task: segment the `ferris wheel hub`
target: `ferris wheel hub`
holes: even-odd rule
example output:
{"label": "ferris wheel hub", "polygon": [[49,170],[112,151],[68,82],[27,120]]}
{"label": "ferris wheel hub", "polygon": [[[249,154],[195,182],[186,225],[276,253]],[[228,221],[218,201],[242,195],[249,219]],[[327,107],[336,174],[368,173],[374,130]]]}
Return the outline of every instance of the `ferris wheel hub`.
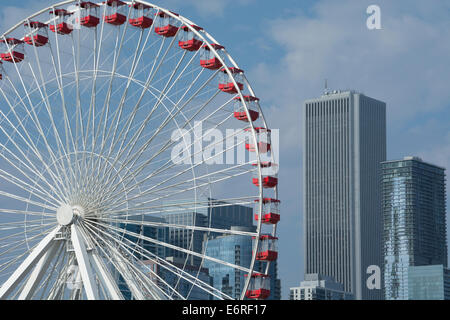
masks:
{"label": "ferris wheel hub", "polygon": [[57,209],[57,215],[56,213],[58,223],[62,226],[67,226],[73,223],[74,220],[76,216],[84,217],[85,212],[83,208],[79,206],[73,206],[66,204],[64,205],[63,205]]}

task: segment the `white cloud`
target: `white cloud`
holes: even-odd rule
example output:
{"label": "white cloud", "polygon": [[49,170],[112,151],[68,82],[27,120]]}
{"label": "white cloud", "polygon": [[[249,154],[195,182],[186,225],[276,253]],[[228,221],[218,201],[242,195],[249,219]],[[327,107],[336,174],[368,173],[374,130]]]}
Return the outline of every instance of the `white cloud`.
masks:
{"label": "white cloud", "polygon": [[[368,30],[366,26],[366,11],[369,1],[360,1],[356,3],[351,0],[335,1],[325,0],[317,2],[312,15],[306,16],[302,14],[272,21],[263,37],[267,44],[270,40],[281,54],[277,65],[262,63],[250,72],[250,78],[265,105],[266,114],[270,115],[269,124],[274,128],[281,128],[282,158],[293,164],[299,157],[300,133],[300,110],[305,99],[320,96],[326,78],[333,89],[355,89],[373,97],[388,102],[388,130],[390,135],[400,135],[393,141],[400,144],[411,137],[404,133],[408,128],[417,126],[417,120],[424,115],[434,114],[438,121],[445,121],[446,127],[438,132],[432,129],[428,135],[430,141],[422,141],[426,146],[446,144],[442,140],[433,138],[449,132],[448,117],[443,119],[438,116],[450,105],[450,91],[447,86],[450,81],[450,64],[448,60],[450,53],[450,24],[445,16],[439,13],[449,5],[436,2],[428,3],[427,10],[415,11],[423,7],[420,1],[409,1],[410,7],[401,6],[396,2],[379,1],[382,12],[382,30]],[[416,153],[422,149],[422,145],[416,145]],[[397,145],[390,145],[394,150]]]}
{"label": "white cloud", "polygon": [[185,8],[188,7],[194,7],[200,15],[207,16],[221,16],[226,9],[244,5],[257,2],[254,0],[168,0],[163,3],[160,3],[161,6],[170,9],[173,7]]}
{"label": "white cloud", "polygon": [[[268,35],[285,53],[277,66],[261,66],[255,71],[258,76],[254,79],[261,79],[261,70],[268,69],[264,72],[277,80],[258,84],[273,98],[279,98],[281,91],[289,103],[294,102],[297,106],[299,98],[317,96],[320,92],[325,78],[329,78],[329,83],[337,89],[352,88],[388,102],[390,110],[390,116],[393,121],[406,120],[421,112],[438,110],[444,107],[450,99],[450,92],[447,88],[450,78],[450,65],[447,61],[450,53],[450,36],[448,19],[429,21],[423,18],[406,14],[394,6],[390,5],[382,6],[382,30],[369,31],[366,27],[365,0],[356,5],[354,1],[328,1],[322,1],[316,6],[315,17],[299,16],[272,22]],[[274,82],[279,84],[273,87]]]}

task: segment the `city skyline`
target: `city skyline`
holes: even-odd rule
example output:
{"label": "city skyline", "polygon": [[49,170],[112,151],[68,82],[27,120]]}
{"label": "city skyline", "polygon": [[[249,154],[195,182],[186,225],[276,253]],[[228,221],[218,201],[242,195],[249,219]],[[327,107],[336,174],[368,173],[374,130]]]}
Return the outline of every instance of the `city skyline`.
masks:
{"label": "city skyline", "polygon": [[[235,1],[192,1],[168,0],[163,3],[155,2],[191,18],[206,28],[227,47],[245,69],[247,75],[254,85],[258,96],[264,103],[262,107],[266,114],[277,114],[268,121],[271,127],[281,129],[280,179],[281,221],[279,225],[280,241],[279,273],[282,280],[283,299],[288,297],[290,287],[297,286],[303,277],[304,271],[302,230],[303,204],[300,199],[302,194],[302,155],[300,119],[300,111],[303,101],[319,96],[323,88],[324,79],[328,79],[330,87],[337,90],[349,88],[387,102],[387,160],[400,159],[407,155],[418,155],[425,161],[450,169],[450,131],[448,125],[450,117],[450,96],[446,87],[450,74],[447,59],[450,52],[447,13],[450,5],[443,1],[434,1],[424,6],[421,1],[375,1],[381,8],[383,30],[368,30],[365,25],[367,17],[366,9],[373,1],[343,1],[338,4],[334,1],[287,1],[280,3],[278,12],[273,12],[273,5],[265,1],[245,0]],[[0,4],[1,23],[0,28],[5,31],[20,19],[54,1],[33,1],[25,0],[10,4]],[[447,199],[450,193],[447,187]],[[449,212],[447,200],[447,216]]]}

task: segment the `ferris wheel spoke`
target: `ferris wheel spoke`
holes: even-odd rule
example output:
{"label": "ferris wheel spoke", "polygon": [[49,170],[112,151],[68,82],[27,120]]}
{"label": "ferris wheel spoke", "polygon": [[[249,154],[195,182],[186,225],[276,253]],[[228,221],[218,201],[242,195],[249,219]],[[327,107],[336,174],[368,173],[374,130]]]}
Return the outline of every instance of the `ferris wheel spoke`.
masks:
{"label": "ferris wheel spoke", "polygon": [[[71,153],[71,149],[70,145],[72,145],[72,149],[75,153],[76,150],[72,130],[68,116],[68,109],[66,104],[66,100],[64,92],[63,74],[62,70],[60,48],[58,32],[54,32],[56,48],[55,47],[56,55],[56,60],[55,55],[53,48],[50,43],[48,44],[50,49],[50,55],[57,85],[59,90],[60,95],[63,114],[64,129],[65,143],[65,148],[59,149],[60,155],[65,155],[67,164],[67,169],[64,165],[64,172],[65,174],[68,170],[71,174],[70,185],[72,186],[76,185],[76,176],[71,164],[69,160],[68,154]],[[56,20],[53,21],[55,30],[57,30]],[[55,8],[53,6],[52,11],[54,12]]]}
{"label": "ferris wheel spoke", "polygon": [[[91,129],[92,143],[91,149],[93,153],[95,149],[95,138],[96,134],[95,125],[95,114],[96,104],[97,82],[97,78],[98,74],[100,57],[103,41],[104,28],[105,24],[105,19],[101,19],[100,42],[98,39],[98,27],[95,28],[94,36],[94,40],[93,51],[94,57],[93,66],[94,64],[91,95],[89,111],[88,124],[89,129],[89,122],[92,121],[92,127]],[[85,139],[87,144],[88,134],[88,130],[87,130]],[[105,10],[102,14],[105,15]]]}
{"label": "ferris wheel spoke", "polygon": [[[133,110],[136,111],[137,111],[138,107],[150,85],[151,81],[153,80],[154,76],[156,73],[156,71],[154,71],[156,64],[164,46],[166,37],[165,37],[161,43],[160,47],[156,56],[154,59],[152,67],[149,73],[148,78],[145,85],[143,89],[140,97]],[[133,121],[134,115],[130,118],[133,119],[130,121]],[[168,52],[167,50],[166,54]]]}
{"label": "ferris wheel spoke", "polygon": [[[54,229],[54,225],[46,230],[30,237],[26,236],[24,240],[21,240],[13,241],[9,243],[0,245],[0,248],[8,248],[7,250],[3,251],[0,253],[0,257],[2,257],[9,253],[13,252],[14,250],[20,248],[21,246],[28,245],[29,240],[33,240],[41,237],[48,234],[50,231]],[[2,268],[0,272],[5,270],[8,267],[13,264],[23,256],[23,255],[16,258],[5,263],[0,266]],[[35,248],[31,249],[30,249],[24,253],[24,255],[30,252]]]}
{"label": "ferris wheel spoke", "polygon": [[[102,140],[101,144],[103,149],[105,141],[105,136],[107,128],[108,122],[110,102],[112,90],[113,80],[114,82],[114,76],[116,72],[117,66],[120,56],[122,49],[127,28],[128,28],[128,24],[125,24],[121,39],[119,44],[120,32],[120,27],[117,28],[117,35],[115,48],[113,52],[114,52],[113,64],[112,69],[111,76],[107,93],[103,108],[102,115],[105,114],[105,119],[102,131]],[[130,7],[127,19],[127,21],[131,11],[131,7]],[[101,119],[103,119],[103,115],[102,117]]]}
{"label": "ferris wheel spoke", "polygon": [[[153,161],[158,156],[176,143],[176,141],[167,141],[163,147],[153,153],[153,155],[140,166],[138,170],[135,171],[130,174],[130,170],[127,171],[127,175],[124,175],[123,180],[130,178],[134,178],[136,176],[136,172],[139,172]],[[187,132],[188,135],[195,130],[195,126],[190,125],[191,122],[195,116],[196,116],[215,98],[216,94],[215,93],[208,101],[202,105],[196,113],[178,129],[184,129],[189,124],[191,128]],[[149,179],[166,170],[170,169],[175,166],[172,159],[168,158],[166,162],[160,167],[152,172],[144,181]],[[202,122],[207,121],[207,119],[220,110],[227,106],[233,99],[230,100],[218,108],[212,113],[208,116],[200,121]],[[195,141],[185,147],[186,149],[190,148],[196,143]],[[217,125],[212,129],[215,129],[219,126]],[[195,153],[194,156],[199,153]]]}
{"label": "ferris wheel spoke", "polygon": [[[226,176],[222,178],[218,178],[218,179],[205,182],[192,187],[173,192],[171,194],[167,194],[159,196],[153,199],[144,201],[138,204],[139,206],[144,205],[171,197],[179,195],[188,192],[188,191],[197,190],[203,187],[209,186],[209,185],[221,182],[240,175],[242,175],[248,173],[244,171],[239,174],[235,174],[232,176]],[[113,209],[117,208],[124,203],[118,202],[108,205],[110,206],[108,207]],[[142,192],[141,195],[143,194]]]}
{"label": "ferris wheel spoke", "polygon": [[39,285],[39,281],[40,282],[44,276],[47,269],[55,256],[57,252],[61,247],[61,243],[53,243],[53,245],[49,248],[47,250],[42,256],[39,260],[31,273],[28,277],[27,281],[24,284],[20,291],[19,290],[20,294],[17,300],[29,300],[34,294]]}
{"label": "ferris wheel spoke", "polygon": [[23,262],[11,276],[0,288],[0,299],[5,299],[17,286],[24,278],[34,265],[36,261],[38,261],[53,244],[56,234],[60,231],[60,227],[57,227],[41,241],[31,253]]}
{"label": "ferris wheel spoke", "polygon": [[[30,228],[25,231],[18,232],[8,236],[0,238],[0,241],[5,241],[5,240],[25,235],[28,232],[40,229],[47,226],[56,225],[53,223],[48,223],[44,224],[40,223],[38,225],[30,224],[27,225],[32,228]],[[18,226],[14,227],[5,227],[5,224],[2,223],[2,228],[1,226],[0,230],[4,231],[5,230],[10,230],[19,229],[17,228],[23,229],[23,220]]]}
{"label": "ferris wheel spoke", "polygon": [[58,206],[59,202],[58,200],[57,200],[51,195],[45,192],[43,192],[39,189],[33,186],[32,186],[18,178],[0,169],[0,178],[3,178],[4,180],[9,182],[23,190],[28,192],[38,198],[53,205]]}
{"label": "ferris wheel spoke", "polygon": [[[129,245],[120,241],[115,238],[110,234],[103,231],[90,222],[88,220],[88,224],[93,228],[111,238],[119,244],[120,246],[128,248],[138,254],[143,256],[148,259],[155,262],[159,266],[164,269],[174,274],[175,276],[180,277],[210,294],[215,296],[220,299],[222,295],[218,295],[215,291],[219,291],[216,288],[212,287],[181,269],[163,260],[153,253],[144,248],[137,250],[130,246],[135,245],[129,239],[124,238],[125,242],[129,243]],[[172,294],[178,295],[181,299],[185,300],[187,298],[184,297],[170,285],[165,281],[156,273],[153,270],[149,269],[150,273],[164,283],[172,292]],[[225,295],[220,292],[224,297]],[[195,281],[192,280],[193,277]],[[228,296],[225,297],[229,298]]]}
{"label": "ferris wheel spoke", "polygon": [[[157,101],[158,101],[157,105],[152,109],[154,110],[158,107],[163,95],[165,95],[165,92],[169,86],[169,85],[173,79],[173,78],[178,70],[185,57],[186,53],[187,52],[184,52],[176,67],[174,69],[164,88],[161,93]],[[105,171],[104,173],[104,177],[106,177],[106,181],[108,181],[112,172],[112,170],[109,170],[109,172],[107,175]],[[112,151],[112,147],[109,152],[108,157],[110,157]],[[111,148],[114,144],[114,139],[111,143]],[[118,152],[119,154],[121,153],[119,152]],[[104,181],[103,179],[102,183]]]}
{"label": "ferris wheel spoke", "polygon": [[[51,108],[51,105],[49,99],[47,90],[47,86],[43,75],[41,63],[38,55],[36,46],[33,46],[33,50],[35,58],[41,81],[41,85],[40,86],[33,68],[30,62],[27,63],[31,72],[34,80],[44,103],[50,120],[52,130],[58,145],[59,151],[63,144],[59,133],[56,126]],[[48,150],[52,150],[51,149],[48,142],[44,134],[44,141]],[[51,151],[51,156],[55,162],[55,155]],[[59,165],[55,168],[57,168],[59,173]],[[61,157],[62,152],[59,152]],[[30,22],[28,19],[28,25]]]}
{"label": "ferris wheel spoke", "polygon": [[[164,88],[161,92],[160,96],[157,101],[160,101],[161,98],[178,70],[178,69],[183,61],[186,54],[186,52],[184,52],[182,56],[177,65],[172,72],[172,73]],[[113,138],[111,141],[111,146],[108,155],[109,158],[110,156],[112,151],[116,145],[118,141],[118,139],[116,142],[114,138],[116,134],[116,131]],[[125,101],[123,96],[121,103],[120,105],[119,103],[119,110],[123,110],[122,109],[123,104]],[[128,121],[128,128],[124,131],[128,133],[132,121]],[[123,139],[120,147],[119,150],[122,150],[123,145],[126,140],[126,139],[127,138]],[[124,128],[125,130],[125,126],[124,126],[119,136],[119,140],[122,135],[123,131]],[[128,85],[129,85],[131,78],[131,74],[127,84]],[[136,105],[135,110],[139,109],[138,108],[138,105]],[[134,115],[131,119],[132,120],[134,119]],[[116,125],[116,129],[117,131],[117,127]]]}
{"label": "ferris wheel spoke", "polygon": [[[74,151],[79,151],[79,137],[83,135],[83,121],[81,113],[80,81],[79,76],[79,63],[80,59],[79,54],[80,36],[80,32],[78,32],[78,42],[77,51],[75,48],[74,37],[73,33],[71,34],[73,65],[74,71],[76,92],[75,95],[75,140]],[[75,152],[75,164],[73,165],[77,167],[76,173],[79,173],[75,177],[76,181],[79,181],[82,174],[80,164],[78,160],[78,152]],[[85,150],[84,145],[81,150]]]}
{"label": "ferris wheel spoke", "polygon": [[[100,281],[100,283],[104,290],[106,290],[108,294],[104,293],[108,297],[113,300],[124,300],[123,296],[118,286],[114,281],[113,277],[104,263],[98,252],[96,250],[92,250],[88,253],[92,264],[92,265]],[[94,242],[101,251],[105,252],[105,256],[112,262],[110,254],[106,253],[102,246],[94,237],[90,237],[90,240]],[[86,232],[86,225],[82,222],[81,227],[85,232],[87,235],[89,231]]]}
{"label": "ferris wheel spoke", "polygon": [[60,269],[55,281],[49,291],[48,296],[48,300],[62,300],[62,295],[63,297],[65,287],[66,287],[67,278],[69,275],[69,268],[74,265],[75,258],[74,254],[71,254],[67,259],[67,263]]}
{"label": "ferris wheel spoke", "polygon": [[[130,131],[130,127],[134,120],[136,113],[139,108],[140,102],[137,103],[131,116],[127,121],[127,122],[123,127],[121,131],[117,140],[113,142],[112,147],[111,145],[111,150],[115,148],[117,142],[121,141],[121,145],[119,146],[117,154],[114,160],[113,165],[118,162],[121,157],[126,150],[126,147],[124,150],[123,146],[127,140],[128,134]],[[172,88],[177,82],[183,74],[186,69],[188,65],[192,63],[193,59],[191,59],[188,64],[173,83],[169,89],[167,91],[169,92]],[[111,170],[109,170],[107,180],[111,179],[110,178]],[[137,138],[132,138],[131,141],[136,140],[137,142]],[[147,103],[141,106],[142,107],[149,104],[150,103]],[[125,138],[120,138],[122,137],[125,132]],[[140,101],[143,97],[143,95],[141,95]]]}
{"label": "ferris wheel spoke", "polygon": [[174,106],[170,112],[170,113],[155,132],[151,138],[130,158],[130,155],[134,148],[147,124],[151,117],[153,113],[159,105],[163,104],[160,99],[150,113],[143,122],[140,127],[137,133],[133,137],[130,142],[127,155],[124,157],[127,159],[131,159],[124,163],[127,165],[131,160],[134,164],[147,148],[154,138],[164,127],[190,103],[206,85],[215,78],[216,74],[214,74],[209,78],[206,81],[180,108],[174,114],[173,112],[181,102],[200,77],[204,69],[202,69],[195,80],[192,82],[183,95]]}
{"label": "ferris wheel spoke", "polygon": [[[214,75],[208,79],[204,84],[193,96],[177,110],[176,110],[178,105],[184,97],[183,97],[177,102],[172,110],[171,110],[169,115],[141,148],[135,153],[131,159],[132,161],[131,168],[135,164],[146,150],[156,136],[188,105],[197,95],[203,88],[205,86],[214,78]],[[134,148],[134,144],[138,141],[136,139],[129,149],[128,153],[126,157],[128,159],[131,153]],[[219,92],[215,92],[214,96],[207,101],[204,106],[208,105],[210,101],[212,101],[214,97]],[[144,128],[141,126],[139,136]]]}
{"label": "ferris wheel spoke", "polygon": [[[131,82],[135,72],[141,56],[137,59],[139,53],[139,49],[141,46],[144,31],[142,30],[140,34],[139,40],[134,55],[133,61],[131,65],[129,76],[126,84],[121,98],[115,114],[107,134],[105,141],[109,139],[112,127],[115,127],[112,131],[113,135],[111,139],[109,152],[107,158],[109,158],[113,149],[114,149],[115,142],[116,133],[117,135],[118,126],[122,118],[123,106],[125,102]],[[102,150],[100,154],[102,154],[104,149],[105,145],[102,145]],[[149,35],[148,35],[145,41],[144,46],[146,45]],[[142,48],[141,55],[143,51]]]}
{"label": "ferris wheel spoke", "polygon": [[[115,267],[121,274],[124,279],[130,279],[129,272],[131,272],[139,277],[139,280],[128,281],[127,285],[133,293],[135,295],[140,299],[145,299],[144,295],[142,294],[142,290],[138,284],[140,282],[143,284],[147,292],[153,296],[156,300],[157,297],[154,293],[155,289],[163,294],[164,294],[163,290],[150,281],[148,281],[147,276],[140,270],[137,267],[134,263],[131,263],[125,255],[132,257],[133,255],[122,242],[117,243],[121,251],[113,245],[103,239],[101,240],[105,243],[108,248],[108,252],[101,246],[99,246],[104,253],[105,251],[105,256],[109,258]],[[84,226],[92,232],[99,238],[98,232],[94,231],[90,226],[85,224]],[[156,273],[153,274],[163,281]],[[94,238],[92,239],[98,244],[99,244]],[[113,236],[111,239],[116,240]],[[153,286],[153,290],[149,288]],[[116,257],[112,259],[109,257]],[[119,260],[122,263],[118,263]]]}
{"label": "ferris wheel spoke", "polygon": [[108,222],[112,222],[125,224],[136,225],[148,226],[159,227],[167,227],[170,229],[180,229],[196,231],[222,234],[235,235],[241,235],[246,236],[253,237],[257,236],[257,233],[251,232],[238,231],[238,230],[219,229],[204,227],[193,226],[172,224],[168,223],[153,222],[145,221],[125,220],[105,218],[98,218],[97,220]]}
{"label": "ferris wheel spoke", "polygon": [[[15,117],[19,126],[23,131],[26,137],[26,139],[18,129],[3,112],[0,112],[3,117],[8,123],[14,131],[14,132],[18,134],[27,146],[35,155],[43,165],[52,177],[52,180],[58,185],[59,185],[54,178],[52,170],[50,170],[47,164],[47,161],[39,151],[29,134],[28,130],[25,127],[22,120],[20,119],[12,105],[1,87],[0,88],[0,92],[1,92],[11,111]],[[13,143],[16,148],[33,167],[38,173],[40,171],[35,167],[33,162],[29,158],[15,142],[13,138],[4,130],[2,125],[1,129],[10,142]],[[54,160],[54,154],[52,158],[52,150],[48,149],[50,157]],[[32,118],[27,107],[23,104],[27,112],[29,117]],[[12,86],[12,82],[8,79]],[[18,95],[18,93],[15,89],[16,94]]]}
{"label": "ferris wheel spoke", "polygon": [[[192,212],[193,210],[222,208],[231,206],[240,205],[242,206],[254,204],[255,200],[257,200],[257,196],[244,196],[246,197],[232,198],[221,198],[220,203],[213,199],[210,198],[204,201],[199,199],[195,201],[180,201],[175,204],[165,204],[147,207],[138,207],[134,206],[130,207],[126,210],[109,210],[105,211],[110,215],[111,218],[116,218],[115,215],[119,218],[123,216],[125,217],[142,216],[143,213],[151,215],[151,214],[170,213],[177,213]],[[132,211],[134,213],[129,213],[128,211]]]}
{"label": "ferris wheel spoke", "polygon": [[[65,247],[64,245],[61,245],[59,251],[51,269],[50,268],[50,272],[47,272],[47,276],[42,280],[42,285],[36,290],[34,295],[30,298],[33,299],[36,295],[40,290],[41,294],[39,300],[43,300],[43,297],[52,278],[56,270],[60,267],[60,263],[62,263],[65,259],[66,252]],[[62,259],[61,257],[62,254]]]}
{"label": "ferris wheel spoke", "polygon": [[[0,213],[3,214],[17,214],[24,215],[44,217],[48,218],[52,218],[56,219],[55,215],[47,213],[35,211],[22,210],[6,209],[0,209]],[[2,225],[9,225],[6,223],[2,223]],[[21,222],[17,222],[18,223],[23,223],[23,221]],[[11,222],[14,224],[15,222]]]}
{"label": "ferris wheel spoke", "polygon": [[106,255],[112,257],[111,261],[116,269],[122,277],[128,287],[132,293],[134,297],[138,300],[144,300],[143,290],[140,285],[136,279],[134,274],[134,270],[135,266],[115,247],[110,245],[106,242],[103,243],[108,247],[109,255]]}
{"label": "ferris wheel spoke", "polygon": [[[217,182],[225,180],[244,174],[248,173],[248,170],[243,170],[237,173],[230,174],[226,174],[226,172],[236,169],[244,168],[253,163],[252,161],[247,163],[239,164],[229,168],[219,170],[196,177],[180,182],[157,189],[156,188],[165,183],[189,171],[190,168],[184,170],[178,173],[165,181],[161,182],[134,196],[127,199],[129,201],[156,194],[162,191],[171,190],[169,189],[178,188],[184,185],[189,185],[192,183],[196,183],[196,181],[200,181],[206,178],[210,178],[220,174],[226,177],[215,180]],[[199,187],[200,186],[183,189],[174,194],[182,193]],[[112,209],[116,204],[117,206],[117,201],[113,201],[109,204]],[[211,181],[206,181],[203,185],[208,185]],[[157,199],[153,199],[146,202],[151,202]],[[166,195],[165,198],[172,195]],[[124,203],[120,202],[119,201],[119,205]]]}
{"label": "ferris wheel spoke", "polygon": [[[111,94],[112,90],[112,86],[116,72],[117,65],[119,56],[122,48],[125,32],[123,33],[122,38],[119,45],[120,29],[118,29],[116,38],[116,42],[114,51],[113,64],[112,70],[110,73],[110,77],[108,90],[105,102],[104,102],[100,117],[99,122],[101,128],[95,132],[95,136],[93,136],[92,153],[91,151],[90,167],[94,168],[98,167],[98,164],[103,155],[103,151],[105,143],[105,136],[108,124],[109,111]],[[97,142],[100,137],[100,132],[101,131],[101,147],[100,155],[94,163],[93,154],[97,146]],[[94,114],[93,124],[95,124],[95,116]],[[103,126],[101,125],[103,122]]]}
{"label": "ferris wheel spoke", "polygon": [[[13,153],[6,147],[0,143],[0,147],[9,154],[15,158],[10,160],[4,153],[0,153],[0,157],[2,158],[10,165],[25,177],[29,182],[35,182],[34,188],[43,192],[53,199],[57,202],[63,201],[62,197],[59,194],[55,189],[52,184],[47,181],[39,171],[32,169],[20,158]],[[37,183],[36,179],[37,178],[33,179],[16,164],[19,164],[29,171],[34,174],[49,187],[52,192],[53,190],[53,195],[50,195],[44,187]]]}
{"label": "ferris wheel spoke", "polygon": [[[92,233],[92,234],[96,236],[91,239],[96,243],[98,247],[105,255],[118,271],[120,269],[122,268],[118,266],[116,261],[114,261],[118,259],[113,259],[111,258],[115,255],[110,251],[110,248],[114,248],[114,246],[107,241],[102,236],[101,238],[99,234],[97,231],[93,231],[93,230],[88,224],[84,224],[84,227]],[[105,244],[108,248],[108,251],[106,247],[101,243]],[[122,278],[123,277],[127,276],[122,274]],[[111,239],[116,240],[112,236]],[[100,239],[98,241],[96,237]],[[122,295],[120,292],[119,290],[119,294]],[[100,228],[99,231],[101,232]],[[99,242],[100,240],[102,243]]]}
{"label": "ferris wheel spoke", "polygon": [[18,200],[28,204],[34,205],[45,209],[52,210],[52,211],[56,210],[56,207],[52,207],[47,205],[40,202],[30,200],[26,198],[3,191],[0,190],[0,195],[4,196],[10,199]]}
{"label": "ferris wheel spoke", "polygon": [[[130,231],[125,229],[121,228],[114,227],[110,225],[102,225],[105,227],[116,232],[120,232],[139,239],[150,242],[157,245],[165,247],[190,255],[198,257],[204,259],[230,267],[234,268],[234,269],[243,271],[248,273],[250,270],[247,268],[223,261],[222,260],[207,256],[203,254],[167,243],[159,241],[155,239],[139,234]],[[94,224],[99,224],[93,221],[89,221]]]}
{"label": "ferris wheel spoke", "polygon": [[[133,180],[129,179],[133,179],[153,161],[153,159],[166,150],[176,142],[167,142],[166,145],[156,152],[137,169],[133,171],[128,170],[126,175],[123,176],[122,179],[124,181],[128,179],[129,181],[126,186]],[[163,166],[162,166],[155,170],[142,180],[138,182],[134,186],[127,190],[127,192],[132,191],[150,179],[154,177],[162,174],[166,171],[171,169],[178,165],[172,161],[171,157],[168,157]],[[214,157],[204,159],[205,162],[211,160],[212,160],[216,157],[226,154],[228,151],[233,149],[244,143],[243,141],[238,144],[231,146],[219,153],[214,155]],[[228,139],[235,137],[239,132],[235,132],[231,135],[226,137],[222,140],[210,145],[209,147],[212,147],[216,145],[220,145]],[[188,153],[187,158],[179,159],[183,161],[187,160],[190,161],[192,157],[196,157],[198,155],[202,155],[204,150],[200,150],[192,154]],[[189,145],[187,145],[185,149],[190,150],[201,137],[197,137],[197,139]],[[191,129],[185,134],[190,134],[196,128],[191,126]],[[111,194],[118,195],[113,193],[116,189],[116,187],[107,193]],[[181,173],[185,173],[193,168],[189,168]],[[216,129],[221,124],[217,124],[213,129]],[[225,122],[230,118],[226,118],[223,122]],[[187,121],[183,127],[183,128],[187,125]],[[197,165],[193,167],[197,167]]]}
{"label": "ferris wheel spoke", "polygon": [[[191,102],[196,96],[217,74],[213,74],[184,104],[174,113],[171,112],[169,116],[167,117],[156,131],[148,141],[136,152],[130,158],[130,155],[133,149],[146,126],[153,111],[150,114],[144,121],[139,130],[137,134],[131,140],[127,155],[125,157],[126,161],[121,166],[116,174],[116,177],[125,167],[131,163],[130,167],[132,167],[141,156],[148,147],[156,135],[177,115],[181,112],[183,108]],[[172,109],[175,110],[184,97],[184,95]],[[192,86],[197,81],[195,81],[190,85]],[[186,93],[189,91],[187,89]]]}

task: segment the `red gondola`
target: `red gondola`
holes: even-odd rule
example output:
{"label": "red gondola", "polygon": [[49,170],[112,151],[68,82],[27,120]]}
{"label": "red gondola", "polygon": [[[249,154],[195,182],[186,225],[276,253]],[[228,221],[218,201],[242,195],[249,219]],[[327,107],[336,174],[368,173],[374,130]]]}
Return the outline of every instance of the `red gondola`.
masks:
{"label": "red gondola", "polygon": [[80,16],[80,23],[82,26],[90,28],[97,27],[100,22],[100,19],[98,18],[99,14],[98,13],[99,7],[97,4],[87,1],[86,2],[82,2],[78,5],[81,7]]}
{"label": "red gondola", "polygon": [[[265,299],[269,298],[270,294],[270,277],[271,276],[258,273],[255,273],[251,275],[251,279],[249,285],[249,286],[246,292],[246,297],[250,299]],[[245,275],[246,277],[249,275]]]}
{"label": "red gondola", "polygon": [[[176,25],[177,21],[175,18],[169,15],[164,12],[160,12],[156,15],[158,15],[157,23],[157,27],[155,28],[155,32],[160,35],[166,37],[174,37],[177,33],[179,29]],[[172,14],[178,16],[178,14],[172,12]]]}
{"label": "red gondola", "polygon": [[243,81],[243,75],[244,71],[240,69],[233,67],[229,68],[229,70],[231,73],[233,78],[237,84],[237,88],[235,85],[229,75],[226,68],[221,69],[221,75],[219,79],[219,89],[224,92],[232,94],[237,94],[238,92],[238,87],[241,92],[244,88]]}
{"label": "red gondola", "polygon": [[[259,150],[260,153],[266,153],[270,151],[271,149],[271,130],[266,128],[258,127],[259,128],[255,128],[256,133],[256,137],[257,143]],[[251,152],[256,152],[256,150],[255,143],[246,143],[246,149]],[[248,128],[244,130],[247,132],[251,132],[253,128]]]}
{"label": "red gondola", "polygon": [[3,80],[4,69],[3,68],[3,64],[0,60],[0,80]]}
{"label": "red gondola", "polygon": [[49,40],[48,37],[47,24],[35,21],[30,21],[32,22],[26,23],[24,25],[28,30],[26,31],[30,31],[29,34],[24,37],[24,42],[25,42],[30,45],[33,45],[37,47],[43,46],[47,44]]}
{"label": "red gondola", "polygon": [[[252,121],[256,121],[259,117],[259,110],[258,106],[259,100],[258,98],[251,96],[244,96],[244,101],[246,102],[251,122]],[[235,100],[234,107],[234,117],[239,120],[241,121],[250,122],[246,112],[244,104],[242,101],[241,97],[237,97],[233,100]]]}
{"label": "red gondola", "polygon": [[[200,65],[204,68],[206,68],[212,70],[216,70],[222,67],[222,64],[219,59],[210,48],[209,46],[205,44],[201,49],[200,56],[201,56],[200,61]],[[224,60],[223,53],[224,47],[220,45],[216,44],[211,44],[210,46],[217,52],[220,57]]]}
{"label": "red gondola", "polygon": [[130,24],[136,27],[143,29],[149,28],[153,24],[153,20],[150,16],[151,11],[152,7],[144,4],[138,3],[134,3],[133,5],[133,9],[131,13],[131,17],[129,21]]}
{"label": "red gondola", "polygon": [[274,237],[270,235],[262,235],[259,239],[257,252],[256,256],[256,260],[261,261],[273,261],[277,260],[278,256],[277,245],[278,238]]}
{"label": "red gondola", "polygon": [[62,9],[56,9],[49,12],[57,17],[55,20],[49,23],[51,32],[56,32],[59,34],[66,35],[70,34],[73,30],[73,26],[68,23],[68,19],[73,13],[66,11],[68,10]]}
{"label": "red gondola", "polygon": [[[273,188],[277,186],[278,184],[278,165],[270,162],[263,162],[261,164],[262,186],[264,188]],[[260,184],[258,170],[254,170],[254,175],[252,181],[255,186],[259,187]],[[253,164],[254,167],[257,168],[259,164]]]}
{"label": "red gondola", "polygon": [[126,3],[119,0],[108,0],[104,3],[107,5],[106,8],[106,12],[104,18],[105,22],[112,25],[117,26],[124,24],[127,20],[125,11],[126,7]]}
{"label": "red gondola", "polygon": [[[190,51],[195,51],[199,50],[203,43],[203,41],[187,26],[183,26],[180,38],[179,45],[182,49]],[[197,31],[200,31],[204,29],[200,27],[195,25],[191,25],[191,27]]]}
{"label": "red gondola", "polygon": [[1,60],[13,63],[18,63],[24,60],[25,56],[24,51],[24,42],[21,40],[14,38],[6,38],[8,39],[4,39],[0,40],[0,43],[2,43],[6,46],[7,52],[1,54]]}
{"label": "red gondola", "polygon": [[[270,225],[277,224],[280,220],[280,213],[279,208],[280,200],[269,198],[264,198],[263,201],[262,206],[261,219],[263,224],[272,224]],[[256,206],[255,204],[256,208],[255,212],[259,212],[259,199],[255,200]],[[259,219],[259,214],[255,213],[255,220],[258,221]]]}

